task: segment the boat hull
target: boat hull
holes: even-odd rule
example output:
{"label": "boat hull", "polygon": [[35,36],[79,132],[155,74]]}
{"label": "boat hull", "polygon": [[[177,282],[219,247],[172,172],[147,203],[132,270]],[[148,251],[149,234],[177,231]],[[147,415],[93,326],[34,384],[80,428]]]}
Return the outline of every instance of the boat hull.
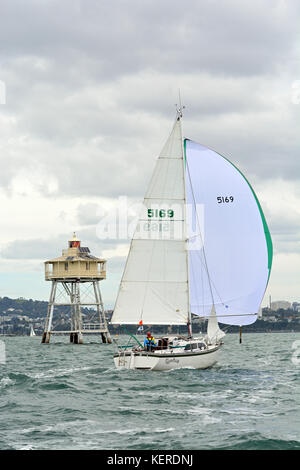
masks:
{"label": "boat hull", "polygon": [[220,345],[218,345],[213,348],[197,353],[165,353],[163,354],[151,353],[144,351],[132,351],[114,355],[115,366],[120,369],[124,368],[129,369],[139,369],[159,371],[165,371],[175,369],[183,368],[206,369],[212,367],[218,360]]}

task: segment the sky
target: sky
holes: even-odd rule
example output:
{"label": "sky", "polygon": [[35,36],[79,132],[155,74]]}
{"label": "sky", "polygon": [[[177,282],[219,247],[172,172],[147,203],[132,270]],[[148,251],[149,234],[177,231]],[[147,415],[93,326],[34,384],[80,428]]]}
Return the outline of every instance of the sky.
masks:
{"label": "sky", "polygon": [[26,0],[3,0],[0,4],[0,258],[0,296],[19,297],[48,300],[51,286],[44,279],[44,261],[60,255],[74,231],[93,254],[107,258],[107,280],[101,283],[105,308],[113,307],[129,246],[129,237],[103,236],[100,223],[114,216],[120,205],[125,204],[133,221],[136,207],[142,200],[157,157],[173,125],[179,88],[184,106],[183,135],[214,149],[231,160],[247,176],[260,201],[273,239],[274,255],[272,271],[263,306],[271,300],[300,301],[300,141],[299,137],[300,95],[299,39],[300,3],[296,0],[191,0],[184,3],[180,0]]}

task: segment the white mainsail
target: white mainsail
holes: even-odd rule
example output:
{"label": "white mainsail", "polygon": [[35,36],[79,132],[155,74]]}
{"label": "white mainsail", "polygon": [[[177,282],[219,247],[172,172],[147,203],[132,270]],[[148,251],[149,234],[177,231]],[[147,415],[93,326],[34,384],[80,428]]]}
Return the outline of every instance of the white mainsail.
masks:
{"label": "white mainsail", "polygon": [[185,167],[182,143],[181,121],[179,117],[175,122],[173,129],[157,161],[154,172],[145,196],[143,208],[134,234],[120,286],[111,322],[115,324],[137,324],[141,321],[145,324],[162,324],[173,325],[188,324],[189,318],[188,261],[187,256],[185,204]]}

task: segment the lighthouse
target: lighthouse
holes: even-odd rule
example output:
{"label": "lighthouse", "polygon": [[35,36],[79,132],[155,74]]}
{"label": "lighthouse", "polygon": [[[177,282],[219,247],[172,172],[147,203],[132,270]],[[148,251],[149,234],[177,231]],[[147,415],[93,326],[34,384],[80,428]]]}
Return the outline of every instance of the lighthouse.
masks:
{"label": "lighthouse", "polygon": [[[83,333],[97,333],[101,335],[103,343],[111,343],[111,339],[108,328],[104,310],[100,287],[100,281],[106,280],[106,260],[92,255],[88,247],[82,247],[81,242],[74,233],[72,238],[68,242],[68,248],[62,250],[62,256],[45,262],[45,280],[51,281],[51,290],[43,336],[42,337],[42,343],[49,343],[52,334],[70,334],[70,342],[80,345],[83,341]],[[57,306],[65,306],[69,307],[70,315],[70,330],[62,331],[52,330],[53,317]],[[87,323],[83,322],[82,307],[92,308],[91,312],[95,312],[96,321]]]}

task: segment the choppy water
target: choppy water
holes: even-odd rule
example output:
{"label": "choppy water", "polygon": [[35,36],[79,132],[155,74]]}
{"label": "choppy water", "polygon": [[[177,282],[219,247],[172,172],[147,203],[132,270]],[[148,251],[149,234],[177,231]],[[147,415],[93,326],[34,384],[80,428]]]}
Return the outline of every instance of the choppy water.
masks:
{"label": "choppy water", "polygon": [[92,343],[81,345],[70,345],[66,337],[55,338],[50,345],[40,345],[40,337],[0,337],[5,343],[6,363],[0,365],[0,449],[177,449],[300,449],[300,364],[292,343],[300,339],[300,335],[295,333],[277,334],[243,334],[243,344],[239,345],[237,335],[226,335],[220,363],[211,369],[200,371],[188,369],[160,372],[115,370],[112,359],[113,345],[104,345],[94,338],[88,338]]}

